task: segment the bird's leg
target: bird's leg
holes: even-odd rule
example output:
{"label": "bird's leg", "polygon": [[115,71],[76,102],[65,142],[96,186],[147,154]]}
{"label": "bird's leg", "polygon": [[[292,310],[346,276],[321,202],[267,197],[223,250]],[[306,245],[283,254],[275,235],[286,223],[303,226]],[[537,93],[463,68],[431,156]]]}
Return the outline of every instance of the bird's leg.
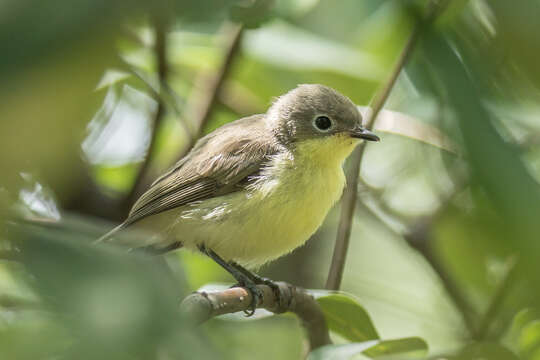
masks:
{"label": "bird's leg", "polygon": [[258,304],[263,295],[261,291],[256,287],[257,283],[254,279],[253,274],[246,270],[242,268],[241,270],[231,263],[226,261],[213,251],[202,245],[198,249],[203,253],[208,256],[228,272],[237,280],[239,285],[249,291],[251,295],[252,299],[249,309],[244,311],[248,317],[253,315]]}

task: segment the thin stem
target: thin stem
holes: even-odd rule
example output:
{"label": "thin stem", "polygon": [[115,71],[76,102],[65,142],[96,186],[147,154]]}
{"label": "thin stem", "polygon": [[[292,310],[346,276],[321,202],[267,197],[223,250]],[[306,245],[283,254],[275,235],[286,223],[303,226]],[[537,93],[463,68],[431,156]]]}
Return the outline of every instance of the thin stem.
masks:
{"label": "thin stem", "polygon": [[[158,103],[152,124],[151,135],[147,156],[140,166],[137,176],[129,194],[125,197],[124,208],[129,209],[140,194],[143,187],[146,183],[149,169],[152,161],[155,155],[155,147],[158,130],[163,120],[165,113],[165,102],[158,95]],[[166,80],[168,73],[167,56],[167,44],[166,40],[167,30],[167,25],[163,19],[156,19],[155,24],[156,39],[155,42],[155,49],[157,64],[157,69],[158,81],[160,88],[160,95],[165,87]]]}
{"label": "thin stem", "polygon": [[178,158],[179,160],[189,151],[196,141],[201,135],[207,122],[210,118],[217,102],[218,102],[218,97],[229,74],[238,53],[243,33],[243,25],[226,22],[223,30],[224,36],[224,59],[220,68],[216,74],[210,76],[206,74],[201,75],[197,81],[196,87],[200,87],[200,90],[195,90],[193,95],[188,102],[188,107],[190,112],[189,117],[193,122],[195,130],[195,134],[186,148],[182,150]]}
{"label": "thin stem", "polygon": [[[355,150],[350,158],[351,166],[346,175],[347,185],[344,192],[342,200],[341,215],[330,269],[326,284],[326,289],[338,290],[341,284],[349,243],[354,211],[356,204],[357,195],[358,177],[362,159],[366,146],[366,142],[362,142]],[[411,55],[419,37],[427,23],[431,22],[438,13],[439,5],[438,1],[433,0],[429,3],[425,18],[417,23],[412,32],[396,63],[390,76],[381,90],[371,102],[371,111],[365,123],[367,130],[372,128],[377,116],[388,98],[395,84],[398,77]]]}

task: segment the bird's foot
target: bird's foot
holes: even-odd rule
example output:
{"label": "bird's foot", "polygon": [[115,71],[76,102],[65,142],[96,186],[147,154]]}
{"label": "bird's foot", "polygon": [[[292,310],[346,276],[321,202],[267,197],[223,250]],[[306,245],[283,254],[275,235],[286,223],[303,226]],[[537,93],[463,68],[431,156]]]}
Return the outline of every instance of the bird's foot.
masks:
{"label": "bird's foot", "polygon": [[259,276],[259,275],[244,268],[240,265],[232,261],[231,265],[239,272],[245,277],[249,279],[253,284],[258,285],[266,285],[270,287],[273,293],[277,303],[281,308],[283,298],[280,287],[277,283],[272,280],[268,278]]}
{"label": "bird's foot", "polygon": [[241,287],[245,289],[250,293],[251,297],[251,301],[248,309],[244,310],[246,317],[250,317],[254,314],[258,304],[262,300],[263,296],[263,292],[258,288],[256,283],[246,276],[238,276],[237,279],[239,282],[231,287]]}

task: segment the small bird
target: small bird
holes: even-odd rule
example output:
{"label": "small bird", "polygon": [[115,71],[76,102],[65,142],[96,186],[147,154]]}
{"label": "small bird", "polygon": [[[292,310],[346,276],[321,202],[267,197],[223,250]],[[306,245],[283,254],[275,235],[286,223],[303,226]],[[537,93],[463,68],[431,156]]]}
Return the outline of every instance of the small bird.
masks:
{"label": "small bird", "polygon": [[[203,252],[232,274],[252,295],[252,314],[261,295],[255,284],[266,283],[276,288],[271,282],[258,276],[245,268],[253,269],[290,252],[305,243],[320,226],[328,212],[342,194],[345,183],[342,163],[361,140],[378,141],[378,137],[361,126],[362,118],[356,106],[349,98],[326,86],[315,84],[304,84],[277,98],[265,114],[252,115],[227,124],[200,139],[189,153],[153,183],[147,191],[137,200],[125,221],[100,239],[124,244],[132,248],[142,248],[157,253],[163,253],[180,247]],[[120,236],[119,231],[128,228],[138,231],[130,233],[134,236]]]}

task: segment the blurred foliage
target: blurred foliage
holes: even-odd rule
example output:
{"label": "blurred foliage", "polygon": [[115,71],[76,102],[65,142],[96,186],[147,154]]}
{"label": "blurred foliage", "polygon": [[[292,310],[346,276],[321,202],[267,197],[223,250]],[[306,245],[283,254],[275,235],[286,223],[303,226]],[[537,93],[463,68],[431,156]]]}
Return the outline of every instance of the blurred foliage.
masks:
{"label": "blurred foliage", "polygon": [[[265,110],[273,99],[301,83],[321,83],[335,88],[363,107],[385,81],[427,1],[321,0],[77,1],[57,0],[44,2],[7,0],[2,3],[0,37],[0,172],[0,254],[17,252],[18,260],[0,260],[0,357],[12,359],[174,359],[178,358],[297,359],[303,355],[304,337],[296,319],[262,313],[256,321],[239,321],[240,315],[213,320],[195,329],[178,316],[176,306],[183,295],[208,283],[233,281],[216,264],[200,255],[181,251],[166,255],[166,264],[121,250],[89,245],[126,214],[125,198],[130,193],[148,151],[158,102],[166,108],[156,136],[147,178],[156,176],[187,151],[198,128],[193,118],[202,97],[207,96],[203,85],[222,67],[231,20],[243,25],[240,45],[202,130],[203,134],[240,117]],[[424,34],[393,90],[376,126],[383,141],[367,148],[362,164],[359,199],[341,295],[314,290],[328,320],[335,344],[310,354],[313,359],[378,357],[448,359],[540,359],[539,269],[540,163],[540,86],[538,29],[539,1],[453,0]],[[262,269],[264,275],[310,288],[321,288],[327,274],[339,211],[332,211],[324,225],[304,247]],[[166,28],[166,84],[159,84],[155,46],[156,24]],[[46,224],[12,223],[12,214],[29,219],[48,219]]]}

